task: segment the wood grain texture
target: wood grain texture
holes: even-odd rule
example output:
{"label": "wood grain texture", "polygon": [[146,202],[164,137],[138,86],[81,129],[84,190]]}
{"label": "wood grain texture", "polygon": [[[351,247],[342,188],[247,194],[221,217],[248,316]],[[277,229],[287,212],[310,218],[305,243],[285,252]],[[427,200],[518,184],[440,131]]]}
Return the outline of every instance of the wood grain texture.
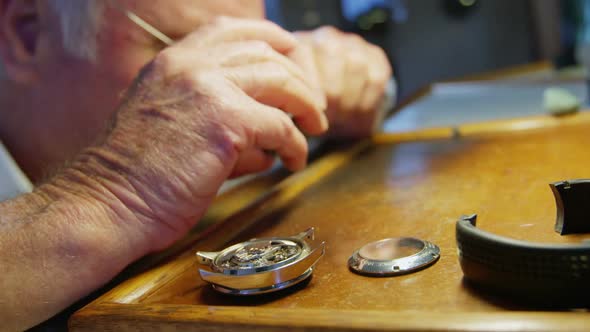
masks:
{"label": "wood grain texture", "polygon": [[[238,235],[247,230],[265,216],[276,213],[292,202],[301,192],[334,170],[350,161],[357,154],[367,148],[370,144],[369,140],[355,144],[351,149],[346,146],[336,149],[321,159],[309,166],[306,171],[294,174],[262,193],[263,185],[254,189],[249,185],[245,188],[239,188],[219,198],[213,205],[206,218],[212,218],[207,221],[208,227],[204,229],[198,225],[199,232],[191,232],[188,239],[180,240],[185,243],[192,238],[193,242],[197,241],[199,250],[211,251],[219,249],[227,245]],[[137,303],[153,292],[166,285],[185,273],[189,269],[194,268],[194,255],[195,251],[193,247],[176,256],[170,261],[160,266],[155,267],[124,282],[101,297],[95,302]],[[247,194],[250,199],[249,203],[235,196],[241,194]],[[215,221],[214,217],[216,213],[219,220]]]}
{"label": "wood grain texture", "polygon": [[559,128],[566,128],[571,125],[585,124],[590,122],[590,111],[586,111],[556,116],[552,115],[542,115],[511,119],[504,119],[491,121],[461,124],[454,127],[440,127],[428,128],[407,132],[397,132],[391,133],[387,132],[377,133],[373,135],[372,140],[375,144],[388,144],[434,139],[454,138],[493,135],[504,133],[513,133],[521,131],[529,131],[537,129]]}
{"label": "wood grain texture", "polygon": [[[318,238],[327,241],[326,254],[317,268],[313,280],[303,289],[288,296],[269,296],[255,299],[220,296],[199,280],[196,267],[188,269],[176,279],[142,299],[141,303],[161,304],[250,305],[285,308],[313,308],[340,309],[459,311],[504,310],[513,304],[485,300],[464,286],[456,252],[454,225],[460,214],[479,213],[479,227],[501,235],[538,241],[575,242],[580,240],[580,236],[561,237],[551,229],[555,220],[555,204],[548,183],[564,179],[582,178],[590,174],[590,153],[582,153],[590,143],[587,125],[549,129],[535,132],[469,139],[439,140],[376,146],[366,150],[354,160],[302,192],[280,210],[262,219],[255,228],[235,240],[241,241],[249,238],[295,234],[312,226],[316,227]],[[443,256],[434,266],[419,273],[392,278],[369,278],[350,273],[346,263],[353,251],[367,242],[395,236],[412,236],[432,241],[440,246]]]}
{"label": "wood grain texture", "polygon": [[172,305],[102,305],[86,309],[70,322],[70,329],[76,331],[207,331],[215,332],[238,331],[244,332],[279,331],[422,331],[492,331],[496,332],[509,331],[535,332],[554,331],[587,331],[590,324],[590,316],[585,313],[523,313],[519,312],[497,313],[473,313],[468,315],[455,313],[442,313],[367,311],[361,310],[316,310],[302,309],[298,310],[227,307],[195,307]]}
{"label": "wood grain texture", "polygon": [[[524,331],[583,330],[590,326],[589,315],[582,313],[542,311],[469,288],[463,281],[457,257],[454,233],[455,220],[462,214],[479,213],[478,227],[497,234],[525,240],[561,243],[578,243],[583,236],[560,236],[552,230],[555,219],[555,205],[548,183],[565,179],[590,177],[590,117],[583,112],[570,118],[546,119],[524,128],[509,122],[463,127],[463,134],[446,129],[376,139],[377,145],[360,144],[350,151],[337,153],[322,159],[308,170],[286,179],[263,197],[232,216],[180,256],[126,282],[76,314],[71,321],[72,330],[144,330],[225,330],[239,327],[244,330],[377,330],[405,331],[470,330]],[[292,235],[311,226],[317,227],[317,237],[328,242],[326,252],[309,282],[286,292],[253,298],[238,298],[217,294],[199,279],[193,255],[196,250],[211,250],[252,237]],[[366,242],[394,236],[415,236],[440,245],[442,257],[435,265],[417,273],[391,278],[369,278],[349,272],[346,263],[351,253]]]}
{"label": "wood grain texture", "polygon": [[475,82],[479,81],[502,80],[511,79],[515,78],[520,79],[530,74],[549,73],[554,72],[554,67],[551,61],[539,61],[525,64],[508,67],[503,69],[463,76],[453,79],[443,81],[440,83],[459,82]]}

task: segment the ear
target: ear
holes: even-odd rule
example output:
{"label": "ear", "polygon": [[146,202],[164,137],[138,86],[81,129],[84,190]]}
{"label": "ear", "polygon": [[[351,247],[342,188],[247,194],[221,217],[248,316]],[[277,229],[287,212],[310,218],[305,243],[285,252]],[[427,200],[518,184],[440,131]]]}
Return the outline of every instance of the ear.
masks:
{"label": "ear", "polygon": [[0,0],[0,59],[9,78],[16,82],[25,84],[33,82],[37,79],[36,52],[40,34],[39,11],[37,0]]}

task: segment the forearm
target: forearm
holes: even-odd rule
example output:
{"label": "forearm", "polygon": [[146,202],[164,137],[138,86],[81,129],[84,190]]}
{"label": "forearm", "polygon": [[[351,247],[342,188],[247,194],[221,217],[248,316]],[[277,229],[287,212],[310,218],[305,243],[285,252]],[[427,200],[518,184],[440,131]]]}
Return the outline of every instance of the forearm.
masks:
{"label": "forearm", "polygon": [[[115,211],[96,196],[108,194],[100,192],[99,186],[92,190],[85,181],[93,181],[73,170],[66,170],[62,175],[37,189],[31,194],[0,204],[1,227],[0,232],[0,263],[3,273],[0,279],[0,330],[21,330],[45,320],[86,294],[107,282],[130,262],[136,259],[147,251],[139,234],[121,220],[121,211]],[[130,213],[127,222],[134,222]]]}
{"label": "forearm", "polygon": [[306,164],[307,146],[303,133],[318,134],[327,130],[324,98],[317,93],[303,71],[285,57],[299,45],[291,34],[268,22],[224,17],[193,33],[161,52],[144,68],[117,111],[108,134],[99,146],[86,149],[69,168],[27,197],[12,203],[0,204],[0,216],[6,216],[0,228],[0,266],[6,271],[0,280],[0,328],[23,328],[45,319],[107,281],[130,262],[142,255],[165,247],[181,237],[201,218],[223,182],[230,174],[254,172],[268,168],[272,160],[265,151],[275,151],[291,171],[301,169]]}
{"label": "forearm", "polygon": [[21,195],[13,199],[4,202],[0,201],[2,213],[0,213],[0,233],[3,232],[6,227],[13,226],[15,222],[26,217],[32,213],[40,210],[47,204],[46,200],[43,196],[35,194],[36,195]]}

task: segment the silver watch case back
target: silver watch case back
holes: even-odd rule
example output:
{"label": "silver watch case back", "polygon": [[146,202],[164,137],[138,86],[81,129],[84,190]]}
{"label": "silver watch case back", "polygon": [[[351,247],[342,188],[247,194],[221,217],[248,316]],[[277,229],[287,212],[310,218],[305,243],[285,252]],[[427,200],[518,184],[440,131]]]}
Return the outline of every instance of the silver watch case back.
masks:
{"label": "silver watch case back", "polygon": [[325,253],[325,242],[318,243],[314,238],[314,229],[310,228],[304,232],[288,237],[279,237],[254,239],[231,246],[219,252],[196,252],[200,277],[205,281],[211,284],[214,289],[225,294],[240,295],[252,295],[273,292],[290,287],[310,277],[313,271],[314,266]]}
{"label": "silver watch case back", "polygon": [[440,257],[440,248],[431,242],[409,237],[401,237],[399,238],[389,238],[369,243],[354,252],[349,261],[349,267],[352,271],[363,275],[376,277],[400,275],[416,271],[435,263]]}

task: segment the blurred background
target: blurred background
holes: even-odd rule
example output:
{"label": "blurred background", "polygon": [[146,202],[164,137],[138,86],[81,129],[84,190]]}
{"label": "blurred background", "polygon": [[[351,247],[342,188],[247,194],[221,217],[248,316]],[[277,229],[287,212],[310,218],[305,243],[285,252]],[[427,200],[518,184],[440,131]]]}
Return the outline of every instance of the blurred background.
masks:
{"label": "blurred background", "polygon": [[586,51],[585,45],[590,44],[590,33],[586,26],[590,18],[590,0],[383,0],[266,0],[268,17],[288,30],[308,30],[324,25],[332,25],[346,31],[357,33],[386,50],[394,67],[395,75],[399,83],[398,100],[402,100],[423,87],[433,82],[465,77],[474,74],[524,64],[546,60],[554,64],[555,68],[574,68],[586,58],[590,59],[590,51]]}

